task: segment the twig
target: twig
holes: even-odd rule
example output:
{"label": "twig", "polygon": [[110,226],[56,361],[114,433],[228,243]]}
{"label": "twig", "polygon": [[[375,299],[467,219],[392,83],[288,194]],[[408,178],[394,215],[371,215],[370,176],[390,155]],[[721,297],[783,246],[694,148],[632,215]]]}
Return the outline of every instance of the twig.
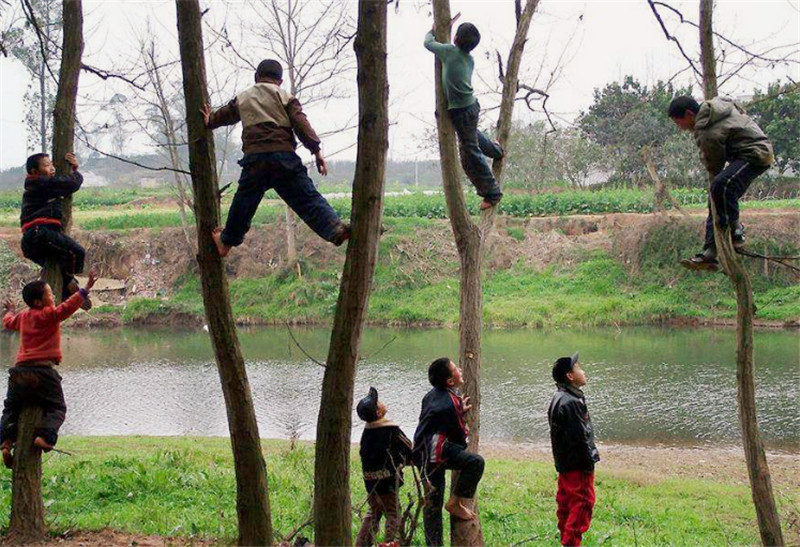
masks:
{"label": "twig", "polygon": [[181,173],[187,175],[191,175],[191,172],[166,166],[158,167],[152,167],[109,153],[99,149],[90,143],[86,137],[87,131],[81,126],[79,122],[76,122],[83,135],[76,135],[88,148],[107,157],[142,168],[153,171],[169,171]]}
{"label": "twig", "polygon": [[[648,3],[663,31],[667,39],[674,42],[676,44],[682,55],[687,61],[696,75],[702,78],[702,73],[697,68],[692,58],[687,55],[678,39],[670,34],[665,25],[663,20],[660,15],[653,0],[648,0]],[[683,23],[683,18],[681,15],[681,19]],[[659,1],[660,6],[662,5]]]}
{"label": "twig", "polygon": [[786,262],[786,260],[800,260],[800,256],[796,257],[767,256],[754,252],[743,249],[737,251],[738,254],[754,258],[758,258],[774,262],[784,266],[795,272],[800,273],[800,267],[795,266]]}
{"label": "twig", "polygon": [[313,514],[308,517],[306,521],[299,525],[293,530],[287,536],[283,538],[282,543],[291,544],[291,542],[300,531],[304,528],[312,524],[314,520]]}
{"label": "twig", "polygon": [[288,322],[286,322],[285,325],[290,336],[297,347],[303,354],[313,362],[322,367],[326,367],[326,364],[321,362],[317,360],[313,357],[307,352],[305,350],[299,343],[295,337]]}
{"label": "twig", "polygon": [[376,351],[368,356],[364,356],[360,358],[360,361],[362,361],[370,359],[374,357],[382,351],[397,339],[397,338],[396,334],[394,337],[387,342]]}
{"label": "twig", "polygon": [[119,79],[140,90],[145,91],[145,86],[138,84],[133,80],[121,75],[104,70],[82,63],[81,65],[81,69],[97,76],[104,80],[106,80],[114,78]]}
{"label": "twig", "polygon": [[519,542],[512,544],[511,547],[518,547],[526,543],[538,540],[541,536],[537,534],[529,538],[523,540]]}

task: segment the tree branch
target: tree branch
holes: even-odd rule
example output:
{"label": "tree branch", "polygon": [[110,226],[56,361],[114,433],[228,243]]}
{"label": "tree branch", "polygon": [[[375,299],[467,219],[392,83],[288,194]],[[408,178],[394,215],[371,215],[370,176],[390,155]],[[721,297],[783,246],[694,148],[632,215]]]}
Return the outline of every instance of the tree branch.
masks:
{"label": "tree branch", "polygon": [[[687,55],[678,39],[670,34],[667,29],[664,22],[659,13],[653,0],[647,0],[649,5],[662,29],[667,39],[674,42],[677,46],[680,52],[689,64],[692,69],[697,76],[702,77],[702,73],[698,69],[695,64],[693,59]],[[684,18],[681,15],[682,23]],[[660,5],[664,5],[659,2]]]}

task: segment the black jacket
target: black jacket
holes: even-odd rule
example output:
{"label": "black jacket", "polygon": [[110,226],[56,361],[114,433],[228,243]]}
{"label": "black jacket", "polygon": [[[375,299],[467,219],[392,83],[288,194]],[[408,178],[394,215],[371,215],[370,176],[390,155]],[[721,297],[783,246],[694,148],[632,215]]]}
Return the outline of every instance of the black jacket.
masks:
{"label": "black jacket", "polygon": [[397,425],[387,419],[381,419],[367,424],[362,434],[360,445],[360,454],[365,487],[368,494],[372,492],[382,495],[390,493],[403,484],[402,466],[411,460],[411,442]]}
{"label": "black jacket", "polygon": [[554,394],[548,410],[548,417],[553,454],[556,468],[559,473],[564,473],[575,470],[593,471],[595,463],[601,460],[595,444],[593,428],[583,393],[580,389],[570,385],[564,385],[558,384],[558,391]]}
{"label": "black jacket", "polygon": [[466,448],[467,442],[468,428],[463,418],[463,404],[461,399],[453,390],[441,388],[433,388],[423,398],[419,422],[414,437],[415,462],[428,461],[434,463],[440,460],[442,444],[445,440]]}
{"label": "black jacket", "polygon": [[84,177],[76,171],[69,175],[52,177],[28,175],[25,180],[20,219],[22,225],[39,218],[47,218],[62,221],[62,199],[76,192],[81,186]]}

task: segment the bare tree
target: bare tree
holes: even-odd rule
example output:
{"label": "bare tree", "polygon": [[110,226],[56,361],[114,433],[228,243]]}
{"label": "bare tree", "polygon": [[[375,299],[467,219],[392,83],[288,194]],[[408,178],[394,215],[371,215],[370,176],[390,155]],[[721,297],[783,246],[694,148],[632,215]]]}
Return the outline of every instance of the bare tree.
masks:
{"label": "bare tree", "polygon": [[352,202],[352,230],[342,277],[323,383],[316,440],[314,514],[315,544],[319,546],[351,546],[351,506],[349,484],[350,439],[354,382],[360,342],[378,251],[385,179],[386,155],[388,147],[388,85],[386,59],[387,21],[387,5],[385,1],[359,0],[358,33],[354,43],[358,64],[359,127],[357,159]]}
{"label": "bare tree", "polygon": [[[40,541],[46,536],[47,530],[44,520],[44,507],[41,488],[42,466],[40,450],[33,446],[35,428],[41,417],[42,409],[35,406],[26,406],[20,413],[18,436],[16,441],[15,464],[12,473],[12,497],[9,530],[9,541],[21,544],[28,544]],[[72,168],[63,157],[73,149],[75,118],[75,109],[83,48],[83,20],[81,0],[70,0],[63,3],[63,52],[55,109],[53,136],[53,158],[57,174],[69,174]],[[56,299],[60,301],[62,278],[59,266],[53,262],[49,262],[45,272]],[[65,198],[62,206],[64,231],[68,231],[71,224],[71,198]]]}
{"label": "bare tree", "polygon": [[222,259],[217,252],[211,236],[220,218],[213,135],[205,125],[200,109],[209,102],[207,87],[202,32],[201,13],[198,0],[176,0],[178,29],[189,142],[189,153],[195,201],[195,214],[197,223],[198,257],[205,310],[223,391],[234,459],[237,487],[238,545],[270,545],[272,541],[272,528],[265,460],[262,452],[253,401],[230,305],[228,284]]}
{"label": "bare tree", "polygon": [[[455,135],[449,118],[441,81],[441,64],[437,59],[435,80],[437,101],[436,114],[443,184],[448,211],[460,260],[459,356],[464,375],[464,394],[470,397],[473,407],[468,416],[470,431],[469,449],[478,452],[480,436],[480,382],[482,318],[482,264],[486,239],[493,226],[495,210],[494,206],[482,213],[480,227],[473,222],[466,207],[464,195],[459,179]],[[538,0],[527,0],[523,11],[521,1],[515,3],[517,18],[517,28],[506,65],[500,111],[497,127],[497,137],[503,148],[507,147],[514,104],[519,89],[518,80],[519,69],[530,25]],[[451,519],[451,544],[456,545],[483,545],[483,536],[479,520],[466,521]],[[433,0],[433,12],[436,35],[439,41],[449,41],[451,22],[449,0]],[[494,161],[493,171],[499,182],[502,175],[504,160]]]}
{"label": "bare tree", "polygon": [[167,64],[160,61],[157,51],[157,46],[155,37],[148,25],[147,37],[140,44],[141,51],[146,71],[146,76],[152,92],[152,97],[144,99],[150,110],[150,118],[157,130],[157,139],[160,143],[160,148],[166,155],[173,170],[173,186],[176,191],[182,226],[187,252],[193,257],[196,251],[191,239],[186,209],[193,206],[186,189],[188,182],[186,174],[182,172],[182,164],[179,154],[179,147],[185,143],[184,131],[180,131],[171,107],[174,97],[172,90],[168,88],[170,84],[165,82],[165,71],[172,63]]}
{"label": "bare tree", "polygon": [[[779,517],[772,488],[771,478],[763,444],[758,427],[755,396],[753,353],[753,319],[755,308],[752,287],[748,273],[736,256],[732,243],[730,227],[720,229],[714,200],[710,198],[709,202],[713,218],[714,236],[719,259],[735,290],[737,301],[737,360],[738,410],[744,450],[761,539],[764,546],[784,546]],[[718,92],[713,39],[713,0],[700,0],[699,35],[704,90],[706,101],[716,97]],[[714,174],[709,173],[709,184],[713,183]]]}

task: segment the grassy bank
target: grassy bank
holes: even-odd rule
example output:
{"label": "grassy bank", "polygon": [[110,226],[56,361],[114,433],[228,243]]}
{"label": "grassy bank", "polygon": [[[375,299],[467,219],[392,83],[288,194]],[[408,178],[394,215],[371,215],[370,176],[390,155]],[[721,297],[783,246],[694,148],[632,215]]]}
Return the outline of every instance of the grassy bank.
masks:
{"label": "grassy bank", "polygon": [[[701,274],[683,269],[676,263],[679,257],[690,256],[697,251],[698,238],[696,221],[671,220],[652,224],[632,243],[621,236],[610,245],[591,247],[574,245],[568,236],[534,230],[520,221],[508,221],[499,231],[503,241],[495,245],[503,264],[488,267],[484,283],[484,321],[493,327],[552,327],[651,324],[685,319],[714,320],[735,318],[737,302],[723,274]],[[387,233],[382,237],[368,319],[377,324],[412,325],[453,325],[457,323],[459,281],[455,251],[447,245],[447,226],[441,221],[425,219],[386,219]],[[275,270],[264,276],[231,278],[231,302],[239,320],[261,323],[321,323],[331,319],[337,297],[341,267],[340,261],[305,258],[300,262],[304,275],[298,278],[295,271]],[[800,319],[800,287],[789,271],[774,267],[767,272],[760,261],[747,259],[756,296],[757,320],[781,322]],[[191,274],[180,279],[170,299],[133,299],[122,314],[126,322],[149,321],[181,312],[203,316],[199,280]],[[779,238],[754,236],[751,244],[762,253],[782,255],[799,253],[793,243]],[[552,253],[558,256],[545,266],[535,263],[539,247],[542,253]]]}
{"label": "grassy bank", "polygon": [[[219,438],[64,437],[60,447],[75,452],[75,456],[46,456],[44,468],[44,496],[51,528],[55,532],[109,528],[138,533],[218,538],[221,544],[235,539],[235,485],[228,439]],[[755,515],[746,482],[728,477],[698,478],[665,474],[647,473],[613,464],[614,452],[610,453],[608,467],[599,466],[596,475],[597,503],[591,530],[585,538],[585,545],[750,545],[758,543]],[[549,460],[490,456],[480,489],[482,520],[487,545],[506,545],[522,542],[533,546],[558,544],[554,518],[555,473]],[[312,497],[313,446],[300,442],[293,450],[287,441],[264,441],[275,531],[286,534],[309,517]],[[365,496],[356,449],[352,451],[352,480],[353,508],[360,507]],[[779,504],[785,520],[796,514],[800,496],[797,491],[788,494],[778,480]],[[10,490],[4,487],[0,501],[0,517],[4,529],[8,524]],[[361,519],[353,515],[353,530],[357,530]],[[640,449],[639,459],[648,457],[647,449]],[[424,544],[418,531],[415,544]],[[4,480],[9,480],[8,471],[3,471]],[[412,490],[405,487],[403,497]],[[314,535],[307,528],[304,535]]]}

